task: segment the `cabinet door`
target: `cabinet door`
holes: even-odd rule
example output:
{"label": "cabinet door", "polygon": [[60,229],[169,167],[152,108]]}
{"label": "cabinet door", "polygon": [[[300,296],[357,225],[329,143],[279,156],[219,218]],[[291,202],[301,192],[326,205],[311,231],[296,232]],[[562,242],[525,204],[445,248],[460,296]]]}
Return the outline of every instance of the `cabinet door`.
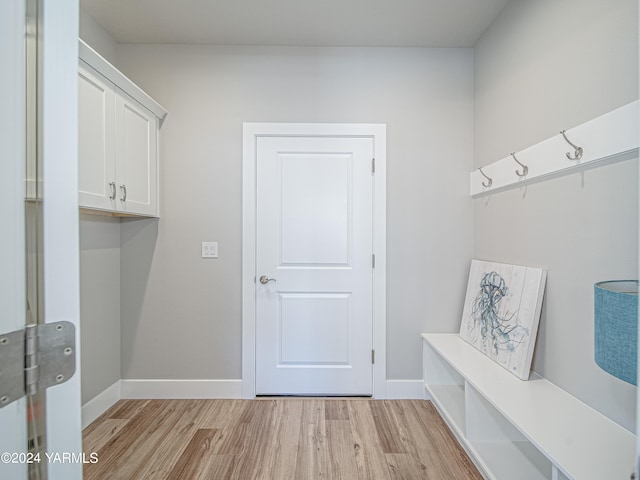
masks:
{"label": "cabinet door", "polygon": [[157,140],[158,120],[151,112],[120,90],[116,88],[116,167],[118,191],[117,202],[117,208],[120,212],[143,215],[157,216]]}
{"label": "cabinet door", "polygon": [[107,210],[112,210],[116,208],[115,144],[115,86],[96,73],[89,67],[80,62],[78,88],[79,96],[78,100],[79,176],[79,205],[83,207]]}

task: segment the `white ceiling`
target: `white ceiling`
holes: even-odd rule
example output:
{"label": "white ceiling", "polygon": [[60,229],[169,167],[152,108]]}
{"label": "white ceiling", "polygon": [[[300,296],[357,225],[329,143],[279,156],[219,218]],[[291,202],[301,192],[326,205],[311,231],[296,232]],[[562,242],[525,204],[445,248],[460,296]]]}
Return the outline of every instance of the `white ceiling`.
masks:
{"label": "white ceiling", "polygon": [[510,0],[80,0],[81,8],[108,32],[119,43],[167,43],[190,44],[258,45],[333,46],[414,46],[437,47],[471,47]]}

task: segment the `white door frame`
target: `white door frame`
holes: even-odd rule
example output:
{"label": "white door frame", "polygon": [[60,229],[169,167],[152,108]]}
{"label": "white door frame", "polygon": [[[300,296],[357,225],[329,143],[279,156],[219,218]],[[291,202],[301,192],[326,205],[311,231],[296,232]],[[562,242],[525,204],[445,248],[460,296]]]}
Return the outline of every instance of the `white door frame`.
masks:
{"label": "white door frame", "polygon": [[[46,390],[46,440],[48,453],[70,453],[78,457],[82,452],[80,366],[78,193],[77,186],[77,99],[78,26],[79,5],[77,0],[63,0],[55,2],[40,1],[40,66],[42,84],[40,117],[43,133],[39,147],[41,153],[44,173],[41,185],[44,196],[43,208],[44,288],[44,317],[46,322],[69,321],[76,326],[76,372],[70,380]],[[20,203],[24,206],[25,180],[24,153],[25,129],[25,1],[0,2],[2,50],[1,58],[7,70],[0,83],[4,101],[0,119],[0,143],[3,147],[2,172],[6,181],[12,176],[20,191]],[[24,407],[17,407],[22,401],[5,407],[0,418],[0,442],[8,453],[26,451],[27,443],[23,432],[15,431],[13,422],[4,421],[7,413],[19,415],[19,429],[26,428],[26,413]],[[83,464],[76,462],[47,462],[47,458],[40,458],[47,466],[49,480],[81,480]],[[0,463],[0,477],[5,478],[26,478],[26,465]],[[10,245],[11,239],[3,239],[2,246],[14,250],[18,263],[24,268],[24,245]],[[8,279],[22,284],[12,289],[24,298],[23,278]],[[14,188],[0,194],[3,201],[11,198]],[[11,229],[18,222],[24,231],[24,217],[8,224]],[[24,328],[24,311],[15,325]],[[15,438],[24,445],[7,444]]]}
{"label": "white door frame", "polygon": [[[76,331],[76,374],[65,383],[49,388],[46,393],[47,452],[82,452],[80,336],[78,166],[78,26],[79,6],[77,0],[49,2],[45,0],[43,4],[42,23],[43,34],[42,43],[43,98],[42,115],[43,186],[44,196],[43,210],[44,234],[44,316],[47,323],[65,320],[74,323]],[[80,480],[82,476],[82,464],[49,462],[49,480]]]}
{"label": "white door frame", "polygon": [[279,123],[243,123],[243,227],[242,268],[242,398],[255,398],[256,327],[256,192],[256,172],[257,138],[264,136],[360,137],[373,139],[375,160],[373,220],[373,245],[376,262],[373,277],[373,347],[375,351],[375,362],[373,366],[373,398],[386,399],[386,124],[301,124]]}

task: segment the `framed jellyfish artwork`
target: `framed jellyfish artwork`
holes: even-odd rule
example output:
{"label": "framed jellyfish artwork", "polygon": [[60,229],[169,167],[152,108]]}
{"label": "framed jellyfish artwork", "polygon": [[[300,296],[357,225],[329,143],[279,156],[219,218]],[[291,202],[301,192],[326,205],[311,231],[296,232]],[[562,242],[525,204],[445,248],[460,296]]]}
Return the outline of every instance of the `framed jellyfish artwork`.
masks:
{"label": "framed jellyfish artwork", "polygon": [[460,331],[460,337],[521,379],[527,380],[529,376],[541,310],[547,271],[537,268],[472,260]]}

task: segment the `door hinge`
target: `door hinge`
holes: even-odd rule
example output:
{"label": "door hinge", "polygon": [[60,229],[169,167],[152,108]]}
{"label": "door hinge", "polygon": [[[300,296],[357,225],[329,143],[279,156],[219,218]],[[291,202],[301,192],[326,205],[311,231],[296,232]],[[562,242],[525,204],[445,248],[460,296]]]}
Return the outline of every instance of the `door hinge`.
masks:
{"label": "door hinge", "polygon": [[51,386],[63,383],[72,377],[75,372],[75,326],[70,322],[63,321],[51,323],[27,326],[23,329],[0,335],[0,408],[5,406],[27,395],[33,395]]}
{"label": "door hinge", "polygon": [[375,158],[372,158],[372,174],[375,174]]}
{"label": "door hinge", "polygon": [[371,363],[374,364],[375,364],[375,350],[372,349],[371,354]]}
{"label": "door hinge", "polygon": [[375,254],[372,254],[372,268],[375,268],[376,263]]}

